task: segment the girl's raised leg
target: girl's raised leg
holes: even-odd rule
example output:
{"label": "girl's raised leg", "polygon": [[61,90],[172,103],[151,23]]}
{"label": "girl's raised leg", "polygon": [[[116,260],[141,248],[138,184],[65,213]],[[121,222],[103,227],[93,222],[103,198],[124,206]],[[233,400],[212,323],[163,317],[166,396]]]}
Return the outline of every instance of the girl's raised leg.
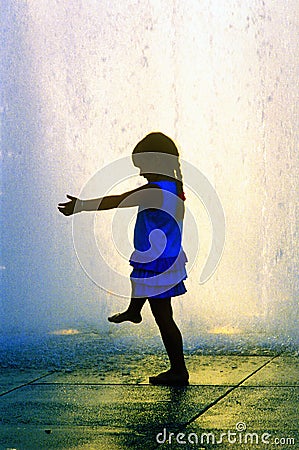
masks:
{"label": "girl's raised leg", "polygon": [[146,300],[146,298],[136,298],[132,297],[129,305],[126,311],[125,311],[121,313],[114,314],[114,315],[108,318],[109,321],[115,323],[121,323],[125,321],[130,321],[137,324],[141,322],[142,321],[141,312],[143,306]]}

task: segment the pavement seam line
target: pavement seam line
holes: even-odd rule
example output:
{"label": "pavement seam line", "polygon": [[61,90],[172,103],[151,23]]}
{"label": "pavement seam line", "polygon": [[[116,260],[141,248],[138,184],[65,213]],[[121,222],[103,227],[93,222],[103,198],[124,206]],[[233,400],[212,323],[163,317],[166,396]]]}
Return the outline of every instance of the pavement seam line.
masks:
{"label": "pavement seam line", "polygon": [[[93,382],[88,382],[84,383],[78,382],[58,382],[52,381],[54,382],[49,382],[35,383],[36,386],[46,386],[50,385],[65,386],[127,386],[141,388],[147,387],[152,389],[153,385],[148,383],[140,384],[142,383],[126,383],[118,382],[120,383],[106,382],[101,382],[97,383]],[[199,385],[195,384],[190,384],[187,386],[199,387],[197,386],[204,387],[230,387],[233,385],[229,384],[221,384],[217,385],[213,384],[203,384]]]}
{"label": "pavement seam line", "polygon": [[52,371],[48,373],[30,381],[26,383],[24,383],[9,390],[0,394],[0,397],[4,396],[10,393],[23,387],[29,386],[30,385],[46,377],[56,372],[54,371]]}

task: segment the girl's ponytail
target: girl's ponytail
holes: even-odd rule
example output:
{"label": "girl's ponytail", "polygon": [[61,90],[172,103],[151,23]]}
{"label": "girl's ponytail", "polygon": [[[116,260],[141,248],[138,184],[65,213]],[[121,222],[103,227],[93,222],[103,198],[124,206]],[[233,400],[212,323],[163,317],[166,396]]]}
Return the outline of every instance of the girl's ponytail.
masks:
{"label": "girl's ponytail", "polygon": [[183,189],[183,180],[180,163],[179,158],[178,156],[177,159],[177,165],[174,170],[177,182],[178,192],[179,197],[185,200],[185,195]]}

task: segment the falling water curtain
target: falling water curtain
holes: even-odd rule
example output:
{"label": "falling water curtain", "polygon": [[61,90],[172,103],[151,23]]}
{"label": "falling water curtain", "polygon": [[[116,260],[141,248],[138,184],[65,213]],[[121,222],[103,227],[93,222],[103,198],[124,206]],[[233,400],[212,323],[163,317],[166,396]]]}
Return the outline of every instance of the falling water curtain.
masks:
{"label": "falling water curtain", "polygon": [[[58,216],[55,206],[67,191],[76,195],[97,170],[122,157],[129,156],[136,143],[149,131],[160,130],[172,137],[179,146],[181,157],[199,169],[214,187],[220,198],[226,218],[226,241],[222,259],[214,275],[201,287],[198,278],[211,244],[211,227],[205,207],[186,181],[186,205],[196,218],[200,243],[197,258],[189,268],[188,293],[176,306],[185,330],[194,336],[200,333],[258,332],[265,331],[271,336],[292,336],[295,332],[295,316],[298,285],[296,280],[298,248],[295,225],[298,156],[296,142],[298,122],[296,113],[298,41],[296,37],[297,1],[193,1],[67,1],[2,1],[2,78],[3,94],[1,108],[3,130],[2,161],[2,237],[3,259],[1,269],[3,283],[2,330],[54,329],[72,322],[96,323],[107,330],[106,312],[123,301],[90,281],[77,261],[73,246],[71,225]],[[117,271],[128,274],[127,262],[119,256],[109,235],[112,216],[108,213],[95,221],[98,235],[105,233],[105,256]],[[115,190],[136,185],[136,179],[123,181]],[[192,245],[192,235],[183,236],[186,245]]]}

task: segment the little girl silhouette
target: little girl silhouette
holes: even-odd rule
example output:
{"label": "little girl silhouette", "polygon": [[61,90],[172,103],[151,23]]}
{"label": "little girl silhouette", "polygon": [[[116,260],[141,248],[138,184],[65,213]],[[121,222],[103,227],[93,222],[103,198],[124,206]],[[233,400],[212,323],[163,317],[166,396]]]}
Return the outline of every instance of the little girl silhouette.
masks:
{"label": "little girl silhouette", "polygon": [[130,258],[130,263],[133,267],[131,275],[132,294],[130,304],[125,312],[115,314],[107,319],[111,322],[120,323],[126,321],[137,323],[142,322],[141,311],[144,303],[148,300],[170,361],[170,369],[148,379],[151,384],[182,385],[188,384],[189,375],[184,361],[182,336],[173,318],[171,302],[171,297],[182,295],[187,291],[183,280],[187,278],[185,266],[187,259],[181,245],[184,213],[184,196],[178,149],[170,138],[159,132],[149,134],[137,144],[132,155],[133,164],[140,169],[140,174],[148,180],[147,184],[136,189],[119,195],[108,196],[96,199],[84,200],[68,195],[69,202],[59,204],[58,208],[60,212],[67,216],[84,211],[93,211],[135,206],[139,206],[134,232],[134,251]]}

